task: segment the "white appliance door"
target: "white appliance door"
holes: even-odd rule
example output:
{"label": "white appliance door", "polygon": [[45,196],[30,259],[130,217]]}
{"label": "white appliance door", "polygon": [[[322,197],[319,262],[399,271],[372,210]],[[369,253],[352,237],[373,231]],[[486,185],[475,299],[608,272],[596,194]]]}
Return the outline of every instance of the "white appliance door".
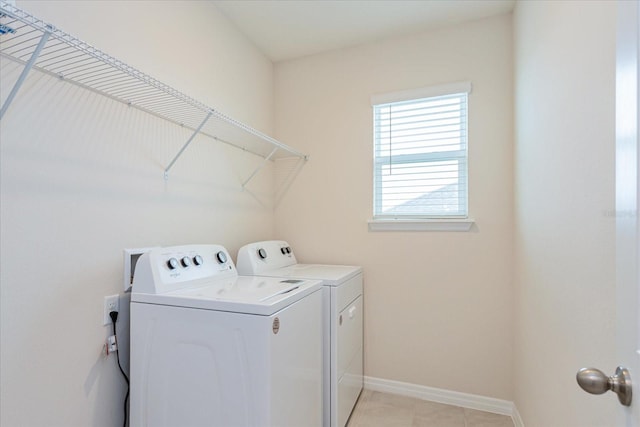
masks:
{"label": "white appliance door", "polygon": [[363,297],[361,295],[339,313],[338,330],[338,346],[337,377],[338,381],[337,388],[338,393],[337,400],[337,427],[345,426],[363,386],[363,342],[362,338],[363,328]]}
{"label": "white appliance door", "polygon": [[330,305],[331,318],[329,319],[330,327],[330,346],[328,355],[330,355],[330,373],[329,380],[331,392],[329,396],[331,402],[327,405],[330,409],[328,424],[332,427],[344,427],[350,415],[363,386],[363,274],[359,274],[337,287],[330,287],[331,300]]}

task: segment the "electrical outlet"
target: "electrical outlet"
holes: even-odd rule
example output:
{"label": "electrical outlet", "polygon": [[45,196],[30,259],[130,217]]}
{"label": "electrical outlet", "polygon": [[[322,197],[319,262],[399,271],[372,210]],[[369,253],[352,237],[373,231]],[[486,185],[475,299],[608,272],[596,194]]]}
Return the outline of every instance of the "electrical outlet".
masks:
{"label": "electrical outlet", "polygon": [[119,311],[119,295],[113,295],[104,297],[104,312],[103,325],[108,325],[112,324],[112,320],[109,314],[112,311]]}

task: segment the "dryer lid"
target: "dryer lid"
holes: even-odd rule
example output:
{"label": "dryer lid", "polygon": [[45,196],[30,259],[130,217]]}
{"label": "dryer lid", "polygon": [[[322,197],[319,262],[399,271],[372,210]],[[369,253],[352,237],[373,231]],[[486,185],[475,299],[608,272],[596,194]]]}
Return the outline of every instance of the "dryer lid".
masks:
{"label": "dryer lid", "polygon": [[331,286],[337,286],[362,272],[362,268],[358,266],[336,265],[310,264],[296,264],[294,265],[262,272],[260,274],[265,276],[274,277],[294,278],[322,280],[324,285]]}

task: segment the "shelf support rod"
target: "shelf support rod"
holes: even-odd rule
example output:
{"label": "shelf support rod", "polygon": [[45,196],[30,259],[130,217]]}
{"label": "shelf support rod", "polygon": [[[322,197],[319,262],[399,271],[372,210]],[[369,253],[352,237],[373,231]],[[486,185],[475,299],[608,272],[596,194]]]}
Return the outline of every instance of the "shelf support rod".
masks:
{"label": "shelf support rod", "polygon": [[247,183],[261,170],[265,167],[267,163],[271,158],[277,151],[280,148],[276,146],[268,156],[264,158],[261,164],[254,171],[242,184],[242,188],[244,189]]}
{"label": "shelf support rod", "polygon": [[201,130],[207,122],[214,112],[210,111],[205,118],[176,155],[170,163],[165,169],[164,174],[165,179],[168,179],[168,173],[169,171],[177,160],[182,154],[195,137]]}
{"label": "shelf support rod", "polygon": [[48,39],[51,34],[50,32],[45,31],[42,36],[36,48],[32,54],[29,60],[23,69],[19,77],[6,100],[0,110],[0,120],[2,118],[22,85],[28,74],[34,65],[40,53]]}

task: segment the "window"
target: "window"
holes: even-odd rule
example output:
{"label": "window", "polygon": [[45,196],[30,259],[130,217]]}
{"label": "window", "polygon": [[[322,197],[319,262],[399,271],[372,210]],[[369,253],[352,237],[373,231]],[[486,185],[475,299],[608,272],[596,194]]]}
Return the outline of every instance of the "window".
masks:
{"label": "window", "polygon": [[459,219],[467,218],[467,97],[471,89],[471,83],[457,83],[430,88],[375,96],[372,99],[374,118],[374,220]]}

